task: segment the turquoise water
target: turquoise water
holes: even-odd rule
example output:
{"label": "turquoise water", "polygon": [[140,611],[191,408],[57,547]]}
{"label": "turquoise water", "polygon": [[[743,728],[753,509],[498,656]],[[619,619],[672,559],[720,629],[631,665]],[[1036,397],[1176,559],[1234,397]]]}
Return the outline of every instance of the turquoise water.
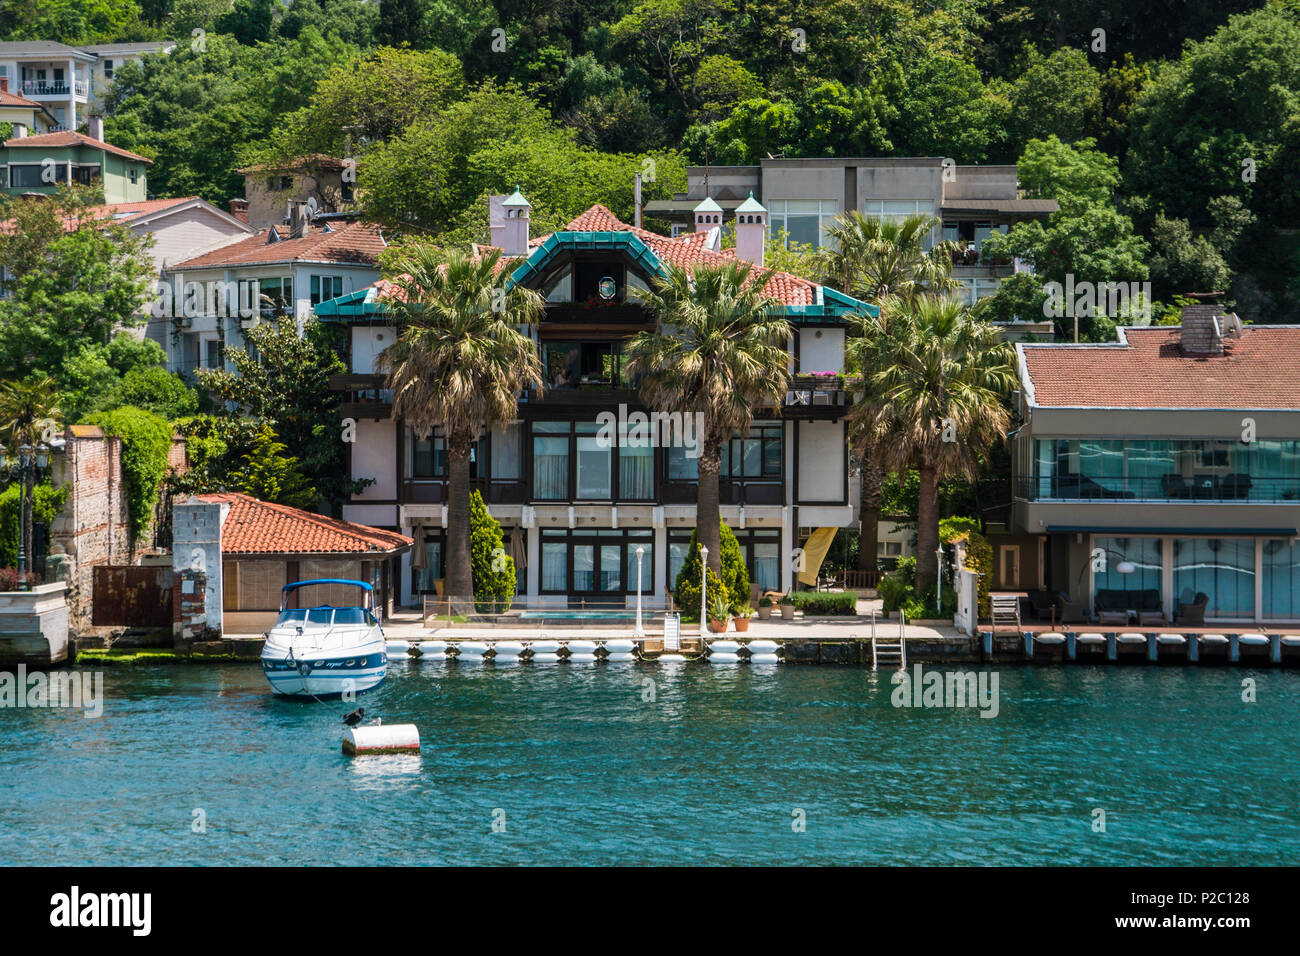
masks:
{"label": "turquoise water", "polygon": [[[985,720],[974,710],[892,708],[888,673],[837,667],[726,668],[701,665],[475,666],[397,663],[385,685],[361,698],[369,716],[419,725],[424,746],[420,755],[349,759],[339,753],[342,705],[273,700],[256,664],[106,669],[106,705],[100,720],[52,710],[0,710],[0,864],[670,864],[747,863],[1010,864],[1293,864],[1300,860],[1300,672],[1133,667],[1001,668],[1001,714]],[[1242,681],[1254,677],[1258,703],[1242,703]],[[1106,833],[1093,832],[1094,808],[1106,810]],[[805,832],[792,828],[796,809],[804,813]],[[192,832],[201,810],[207,832]]]}

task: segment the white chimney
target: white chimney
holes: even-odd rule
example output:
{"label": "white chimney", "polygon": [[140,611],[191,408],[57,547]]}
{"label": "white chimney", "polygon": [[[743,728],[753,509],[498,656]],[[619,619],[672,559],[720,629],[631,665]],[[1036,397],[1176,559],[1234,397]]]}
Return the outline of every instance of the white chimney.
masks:
{"label": "white chimney", "polygon": [[721,226],[722,222],[723,211],[719,204],[710,197],[707,197],[694,208],[695,232],[708,232],[713,229]]}
{"label": "white chimney", "polygon": [[736,238],[736,255],[738,259],[749,262],[759,269],[764,268],[765,245],[767,237],[767,211],[751,194],[736,210],[735,230]]}
{"label": "white chimney", "polygon": [[103,143],[103,118],[101,114],[90,113],[87,118],[88,136],[92,139]]}
{"label": "white chimney", "polygon": [[28,127],[23,124],[15,123],[13,126],[13,134],[15,138],[25,138],[28,134]]}
{"label": "white chimney", "polygon": [[531,206],[523,196],[517,186],[515,192],[501,202],[501,209],[503,217],[499,235],[497,229],[493,225],[492,234],[493,244],[501,248],[505,256],[519,257],[528,255]]}

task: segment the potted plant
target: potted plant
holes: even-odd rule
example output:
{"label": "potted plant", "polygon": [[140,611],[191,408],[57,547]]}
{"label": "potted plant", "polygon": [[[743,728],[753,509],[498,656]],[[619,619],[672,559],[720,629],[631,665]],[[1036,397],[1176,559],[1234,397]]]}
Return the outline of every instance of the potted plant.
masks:
{"label": "potted plant", "polygon": [[760,620],[767,620],[771,618],[773,602],[770,597],[763,596],[758,603],[757,613]]}
{"label": "potted plant", "polygon": [[789,593],[781,598],[781,618],[788,621],[794,619],[795,604],[793,598]]}
{"label": "potted plant", "polygon": [[749,627],[750,620],[752,613],[751,609],[746,605],[744,606],[736,606],[731,609],[731,613],[735,626],[736,632],[747,632]]}
{"label": "potted plant", "polygon": [[729,615],[729,607],[723,599],[716,599],[709,609],[709,628],[712,633],[722,633],[726,632]]}

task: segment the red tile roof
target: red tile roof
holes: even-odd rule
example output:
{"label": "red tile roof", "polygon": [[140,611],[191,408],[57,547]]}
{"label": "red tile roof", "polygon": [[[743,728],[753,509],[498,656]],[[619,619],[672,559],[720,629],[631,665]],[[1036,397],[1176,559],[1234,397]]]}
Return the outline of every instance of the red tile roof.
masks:
{"label": "red tile roof", "polygon": [[283,163],[269,163],[257,164],[234,170],[238,175],[246,175],[267,172],[284,172],[297,171],[312,167],[323,169],[342,170],[344,162],[341,158],[318,153],[295,157]]}
{"label": "red tile roof", "polygon": [[45,106],[38,102],[26,98],[20,95],[5,91],[0,91],[0,106],[39,109],[46,112]]}
{"label": "red tile roof", "polygon": [[[567,231],[630,231],[644,242],[661,260],[690,270],[697,265],[717,265],[736,261],[734,249],[715,251],[706,248],[707,233],[689,233],[676,238],[665,236],[624,223],[603,205],[595,204],[567,225]],[[811,281],[783,272],[773,272],[765,289],[766,294],[788,306],[811,305],[817,304],[817,285]]]}
{"label": "red tile roof", "polygon": [[115,155],[151,164],[152,160],[108,143],[71,131],[64,131],[8,139],[3,145],[9,148],[35,148],[68,147],[80,145],[102,150]]}
{"label": "red tile roof", "polygon": [[224,492],[193,496],[204,502],[230,504],[230,510],[222,526],[222,551],[231,554],[275,554],[292,553],[315,554],[367,553],[376,554],[404,552],[414,540],[403,535],[260,500],[242,493]]}
{"label": "red tile roof", "polygon": [[290,239],[288,226],[273,226],[282,238],[277,242],[267,243],[268,229],[259,230],[255,235],[169,267],[170,272],[206,268],[226,267],[292,261],[313,261],[374,266],[386,245],[379,227],[371,223],[353,221],[344,223],[333,222],[328,232],[320,225],[311,225],[306,236]]}
{"label": "red tile roof", "polygon": [[1128,344],[1068,345],[1021,345],[1035,404],[1040,406],[1112,408],[1177,408],[1300,409],[1300,326],[1246,326],[1240,339],[1226,338],[1224,356],[1185,355],[1180,344],[1181,327],[1130,328],[1123,330]]}
{"label": "red tile roof", "polygon": [[[74,232],[84,223],[108,220],[120,223],[128,223],[136,219],[170,208],[200,200],[197,196],[148,200],[138,202],[109,204],[87,207],[83,215],[75,216],[64,216],[63,223],[64,232]],[[0,232],[9,232],[13,227],[13,219],[0,222]]]}

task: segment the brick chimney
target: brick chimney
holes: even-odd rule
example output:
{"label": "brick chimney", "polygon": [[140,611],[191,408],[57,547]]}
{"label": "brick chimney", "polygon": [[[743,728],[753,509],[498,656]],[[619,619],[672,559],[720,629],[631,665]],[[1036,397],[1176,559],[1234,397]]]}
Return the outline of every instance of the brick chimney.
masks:
{"label": "brick chimney", "polygon": [[90,113],[87,118],[87,134],[91,139],[102,142],[104,138],[103,129],[103,115],[96,113]]}
{"label": "brick chimney", "polygon": [[291,200],[289,204],[289,238],[293,239],[305,237],[309,232],[310,215],[307,203],[303,201]]}
{"label": "brick chimney", "polygon": [[1184,355],[1207,356],[1224,355],[1224,325],[1225,315],[1221,306],[1215,303],[1198,302],[1184,306],[1181,313],[1181,326],[1180,343]]}
{"label": "brick chimney", "polygon": [[735,230],[736,236],[736,255],[738,259],[752,263],[758,269],[764,268],[765,245],[767,237],[767,219],[768,211],[751,194],[736,210]]}
{"label": "brick chimney", "polygon": [[229,208],[231,215],[245,224],[249,224],[249,202],[245,199],[236,198],[229,200]]}

